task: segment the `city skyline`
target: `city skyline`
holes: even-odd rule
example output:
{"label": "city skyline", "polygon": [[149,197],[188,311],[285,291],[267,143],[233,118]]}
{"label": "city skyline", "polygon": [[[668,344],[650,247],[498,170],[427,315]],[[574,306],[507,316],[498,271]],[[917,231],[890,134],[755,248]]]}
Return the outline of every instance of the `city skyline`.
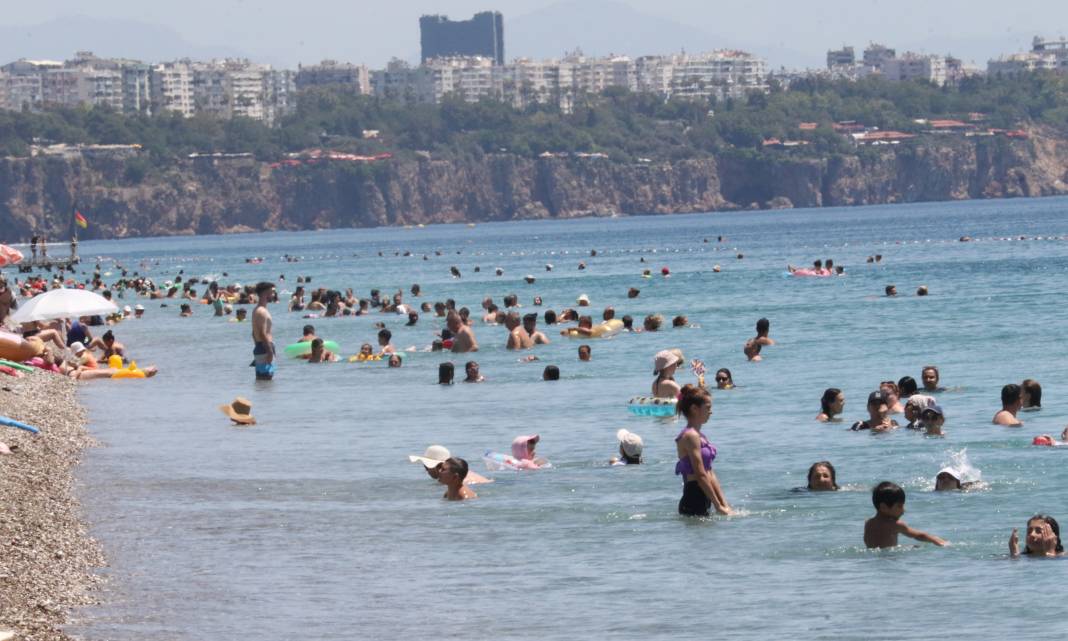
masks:
{"label": "city skyline", "polygon": [[836,0],[804,5],[755,0],[742,6],[712,8],[690,0],[672,0],[656,3],[638,0],[596,0],[592,2],[554,2],[550,0],[501,0],[492,4],[463,1],[406,3],[401,6],[376,6],[372,14],[365,2],[348,5],[330,0],[309,0],[305,13],[293,14],[291,5],[267,0],[250,13],[245,2],[192,0],[179,6],[145,6],[129,0],[99,0],[91,17],[86,17],[84,6],[71,0],[58,0],[45,6],[21,5],[6,9],[0,27],[0,58],[4,63],[22,57],[65,58],[74,50],[89,49],[101,55],[161,60],[185,56],[200,58],[242,56],[287,68],[331,58],[380,68],[393,57],[415,62],[419,59],[419,15],[440,14],[462,20],[483,9],[503,12],[507,59],[558,57],[577,46],[590,55],[639,55],[740,48],[768,59],[769,67],[821,68],[827,50],[849,44],[859,48],[876,41],[904,50],[953,55],[983,67],[988,58],[1027,49],[1033,35],[1056,37],[1063,31],[1050,25],[1068,24],[1068,8],[1027,0],[1017,2],[1013,25],[1006,26],[995,3],[952,0],[934,5],[904,0],[892,5],[874,0],[848,3]]}

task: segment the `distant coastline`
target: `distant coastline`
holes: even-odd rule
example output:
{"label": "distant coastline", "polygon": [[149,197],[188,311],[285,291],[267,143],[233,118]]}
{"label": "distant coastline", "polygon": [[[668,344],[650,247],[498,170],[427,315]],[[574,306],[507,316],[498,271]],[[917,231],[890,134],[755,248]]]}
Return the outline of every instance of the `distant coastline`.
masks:
{"label": "distant coastline", "polygon": [[820,157],[767,153],[726,153],[704,158],[635,162],[594,155],[532,158],[504,153],[446,160],[395,157],[372,163],[322,161],[308,164],[265,162],[246,157],[209,157],[182,160],[135,183],[128,180],[132,161],[108,157],[0,159],[0,226],[7,242],[27,242],[36,228],[54,239],[67,238],[74,206],[91,221],[81,239],[321,229],[624,215],[684,213],[1060,195],[1068,193],[1068,138],[1047,127],[1029,127],[1027,139],[940,138]]}

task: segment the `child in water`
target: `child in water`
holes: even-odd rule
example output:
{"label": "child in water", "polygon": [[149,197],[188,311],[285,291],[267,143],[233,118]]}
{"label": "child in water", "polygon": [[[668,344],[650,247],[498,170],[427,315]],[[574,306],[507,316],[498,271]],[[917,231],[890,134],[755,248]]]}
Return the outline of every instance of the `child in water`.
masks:
{"label": "child in water", "polygon": [[535,447],[540,440],[540,435],[522,435],[515,438],[511,445],[512,456],[516,461],[517,467],[524,469],[537,469],[546,465],[548,461],[541,457],[535,457]]}
{"label": "child in water", "polygon": [[906,498],[904,490],[892,482],[884,481],[875,487],[872,494],[872,501],[877,513],[866,521],[864,531],[864,542],[867,548],[889,548],[898,546],[898,535],[903,534],[908,537],[942,546],[946,546],[946,541],[936,536],[909,527],[901,518],[905,511],[905,502]]}
{"label": "child in water", "polygon": [[625,429],[619,429],[616,435],[619,442],[619,456],[611,458],[609,462],[612,466],[621,465],[640,464],[643,447],[643,441],[640,436]]}

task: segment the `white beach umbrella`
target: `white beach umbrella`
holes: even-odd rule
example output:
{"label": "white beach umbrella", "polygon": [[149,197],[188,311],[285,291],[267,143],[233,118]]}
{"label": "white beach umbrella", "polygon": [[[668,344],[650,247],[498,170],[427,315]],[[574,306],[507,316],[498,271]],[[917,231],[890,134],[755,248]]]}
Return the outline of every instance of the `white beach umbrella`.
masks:
{"label": "white beach umbrella", "polygon": [[100,295],[90,291],[75,289],[56,289],[36,296],[22,303],[17,311],[10,316],[14,322],[24,322],[109,314],[118,312],[117,306]]}

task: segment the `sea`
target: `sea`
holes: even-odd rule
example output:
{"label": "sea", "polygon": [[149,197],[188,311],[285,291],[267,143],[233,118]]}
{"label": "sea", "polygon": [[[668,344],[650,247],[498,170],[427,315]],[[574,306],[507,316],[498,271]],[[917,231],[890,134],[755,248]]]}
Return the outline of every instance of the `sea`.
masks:
{"label": "sea", "polygon": [[[150,381],[89,381],[79,391],[100,447],[88,450],[77,472],[79,497],[109,560],[97,605],[78,610],[68,631],[91,640],[475,639],[1054,639],[1068,632],[1061,561],[1008,558],[1009,533],[1040,511],[1068,522],[1068,448],[1034,447],[1033,436],[1060,433],[1068,421],[1068,314],[1068,198],[1044,198],[817,209],[94,241],[81,243],[84,271],[99,267],[113,281],[124,267],[162,282],[179,276],[247,284],[270,279],[285,299],[303,276],[312,287],[405,293],[405,302],[454,300],[480,319],[482,298],[517,294],[524,312],[562,311],[586,293],[596,316],[607,306],[637,319],[659,312],[669,321],[662,330],[580,341],[543,326],[552,343],[521,354],[505,349],[506,329],[475,322],[478,353],[454,355],[426,351],[445,320],[424,313],[413,327],[394,314],[312,319],[272,304],[277,347],[298,341],[305,323],[340,345],[342,362],[317,365],[282,358],[273,382],[254,381],[249,323],[228,322],[197,303],[191,318],[180,318],[177,302],[123,297],[119,305],[144,304],[146,315],[113,328],[136,362],[160,368]],[[671,348],[733,374],[736,389],[713,392],[713,415],[704,430],[719,451],[714,468],[736,516],[680,518],[675,438],[684,423],[629,413],[628,399],[650,392],[655,352]],[[866,417],[865,399],[882,381],[920,375],[929,363],[941,369],[944,439],[902,429],[883,434],[850,432],[848,424]],[[888,479],[907,491],[905,522],[950,541],[945,549],[902,538],[900,548],[871,552],[862,545],[863,523],[874,514],[870,489]],[[495,482],[476,486],[477,500],[453,503],[409,456],[441,444]],[[1043,384],[1043,407],[1016,429],[991,425],[1003,385],[1027,378]],[[523,434],[537,434],[551,470],[490,472],[483,458]],[[400,369],[344,360],[375,339],[380,321],[406,356]],[[966,492],[933,492],[939,469],[965,461],[980,483]],[[478,361],[485,383],[437,385],[439,363]],[[643,465],[609,466],[622,427],[643,437]],[[802,492],[811,463],[833,461],[840,492]],[[764,348],[762,362],[747,362],[741,348],[764,316],[778,345]],[[843,423],[817,423],[820,395],[833,386],[847,397]],[[790,278],[786,267],[830,258],[846,272],[835,278]],[[239,395],[251,401],[255,427],[234,426],[218,409]],[[560,367],[560,381],[541,380],[548,364]],[[576,348],[590,344],[593,360],[580,363]],[[675,315],[686,315],[691,327],[670,328]],[[695,382],[693,372],[680,368],[679,383]]]}

